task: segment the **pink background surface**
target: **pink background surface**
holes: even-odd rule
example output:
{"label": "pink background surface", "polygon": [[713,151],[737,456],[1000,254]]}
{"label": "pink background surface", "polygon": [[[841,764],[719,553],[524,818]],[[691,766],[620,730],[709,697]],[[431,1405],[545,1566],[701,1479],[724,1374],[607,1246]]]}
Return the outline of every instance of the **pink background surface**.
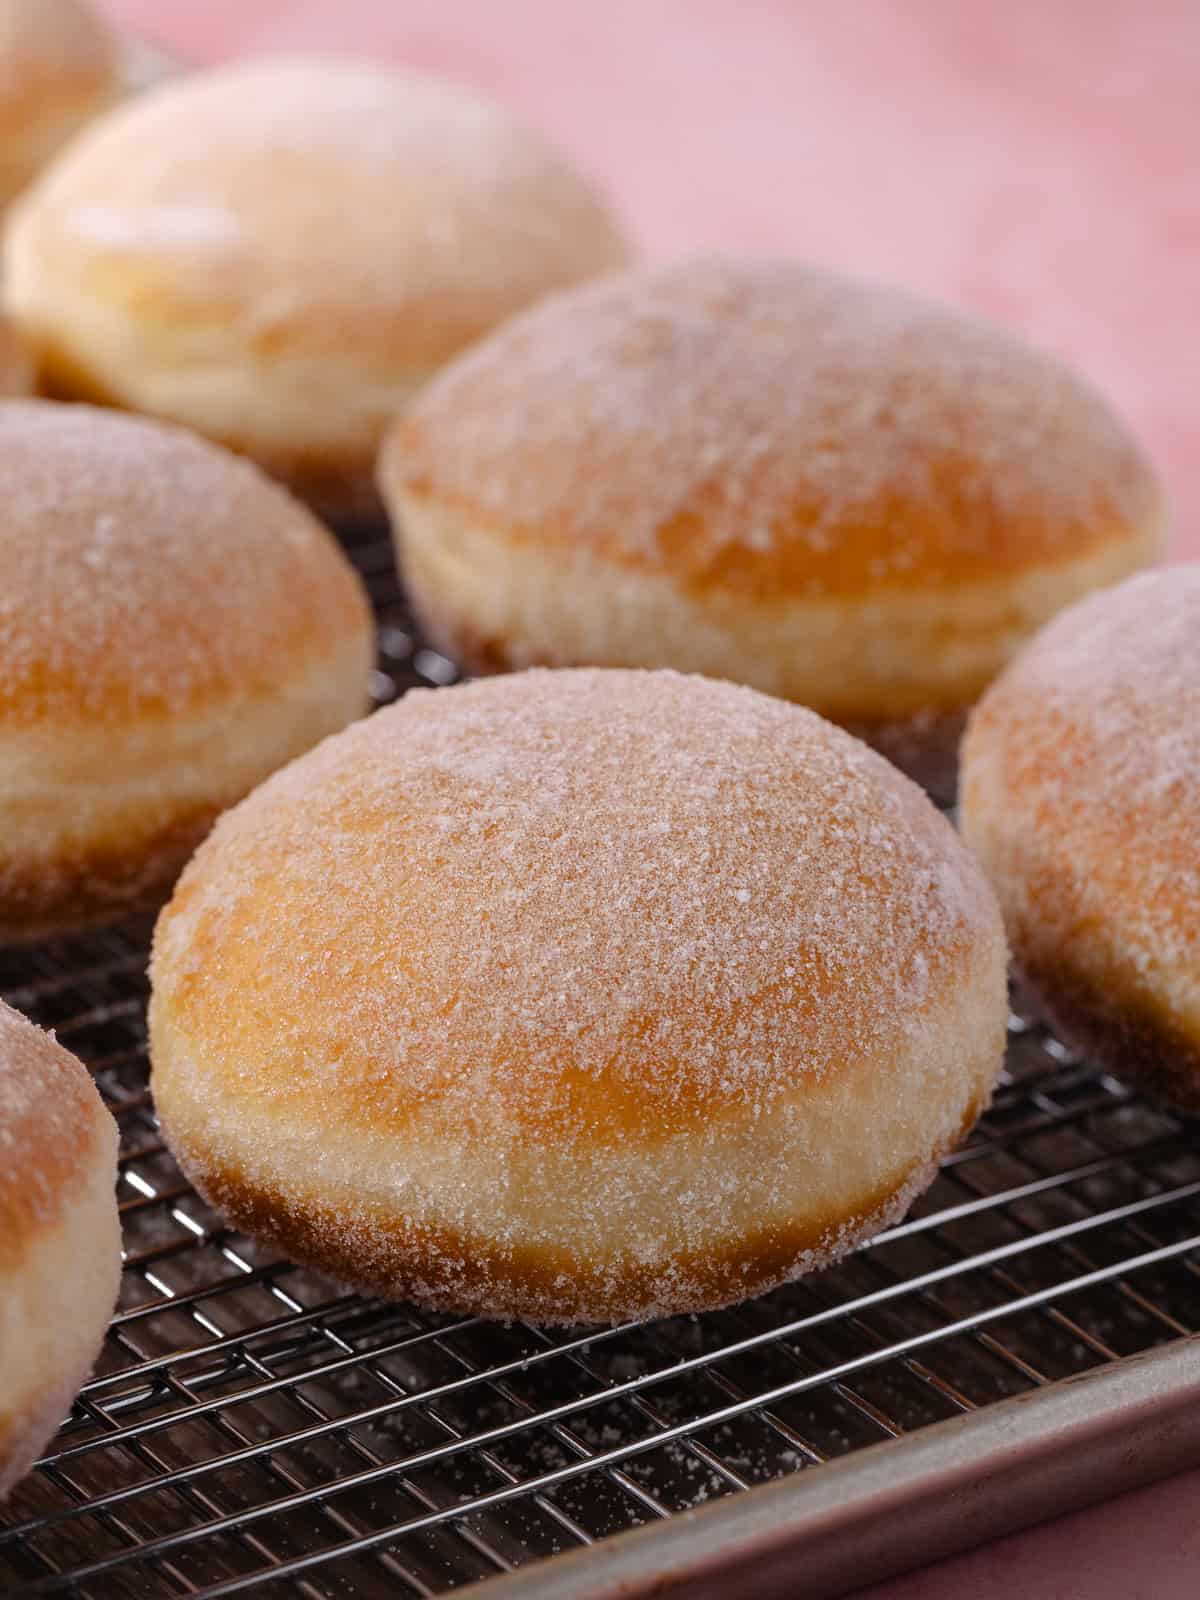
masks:
{"label": "pink background surface", "polygon": [[[646,252],[658,255],[705,245],[788,251],[911,283],[1009,322],[1076,361],[1112,396],[1152,451],[1176,506],[1174,556],[1200,557],[1200,362],[1196,341],[1200,285],[1200,6],[1189,0],[1131,5],[1122,0],[825,0],[287,0],[106,0],[112,16],[194,61],[301,46],[370,51],[444,72],[504,98],[551,133],[611,189]],[[1200,1591],[1200,1474],[1191,1474],[870,1591],[875,1600],[1193,1600]]]}

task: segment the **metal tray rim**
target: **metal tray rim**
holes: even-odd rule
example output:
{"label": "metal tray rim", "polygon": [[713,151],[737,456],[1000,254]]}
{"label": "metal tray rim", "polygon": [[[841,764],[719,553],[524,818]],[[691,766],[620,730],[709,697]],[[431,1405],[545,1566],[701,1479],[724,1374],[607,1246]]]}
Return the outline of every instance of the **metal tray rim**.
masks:
{"label": "metal tray rim", "polygon": [[920,1430],[852,1453],[813,1472],[805,1471],[578,1550],[547,1558],[534,1568],[471,1585],[462,1592],[502,1600],[621,1600],[686,1591],[691,1600],[753,1592],[757,1600],[795,1595],[798,1563],[803,1563],[805,1600],[828,1600],[1200,1465],[1200,1337],[1199,1333]]}

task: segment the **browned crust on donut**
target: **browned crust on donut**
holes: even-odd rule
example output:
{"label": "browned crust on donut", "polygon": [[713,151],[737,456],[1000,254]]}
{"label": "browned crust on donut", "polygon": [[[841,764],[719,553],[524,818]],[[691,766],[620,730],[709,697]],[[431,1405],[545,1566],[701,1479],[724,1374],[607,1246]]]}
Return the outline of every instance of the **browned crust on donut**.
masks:
{"label": "browned crust on donut", "polygon": [[[186,869],[156,927],[150,1022],[156,1062],[168,1060],[167,1038],[188,1039],[188,1050],[205,1063],[204,1078],[252,1107],[292,1099],[300,1063],[287,1050],[280,1055],[260,991],[255,1007],[245,1006],[244,956],[231,963],[229,936],[202,920],[191,928],[187,968],[168,967],[161,950],[165,926],[188,915],[210,866],[204,857],[221,843],[214,834]],[[530,1138],[573,1144],[585,1161],[589,1148],[699,1131],[724,1114],[728,1097],[711,1074],[674,1075],[638,1084],[620,1071],[614,1059],[603,1072],[588,1071],[565,1056],[554,1061],[555,1079],[542,1096],[523,1103],[521,1115]],[[451,1065],[443,1061],[436,1079],[407,1072],[401,1097],[393,1080],[384,1096],[358,1040],[344,1039],[338,1053],[348,1071],[339,1092],[338,1113],[342,1129],[373,1133],[383,1117],[393,1129],[405,1128],[426,1104],[440,1104]],[[837,1041],[825,1075],[807,1091],[817,1104],[836,1089],[851,1089],[867,1115],[877,1092],[878,1063],[863,1055],[853,1023],[837,1013],[839,988],[864,979],[844,973],[814,980],[811,993],[792,1002],[793,1025],[799,1034],[818,1010]],[[976,930],[970,952],[939,947],[927,932],[920,937],[921,950],[937,974],[937,1003],[953,1005],[978,971],[980,931]],[[319,897],[305,910],[289,895],[274,902],[269,913],[287,931],[288,957],[320,945],[325,908]],[[771,1000],[774,987],[765,981],[753,998],[728,999],[720,1010],[707,1013],[709,1031],[729,1035]],[[344,993],[321,998],[331,976],[311,969],[303,997],[290,991],[269,1001],[289,1014],[299,1007],[344,1004]],[[215,1017],[209,980],[217,970],[232,974],[238,1003]],[[631,1018],[623,1036],[629,1053],[643,1057],[650,1018]],[[525,1071],[519,1049],[496,1067],[509,1092],[517,1092]],[[389,981],[383,968],[363,966],[356,981],[384,993]],[[253,931],[262,904],[251,899],[236,914],[242,930]],[[254,933],[260,948],[270,948],[275,936],[270,931]],[[238,1058],[255,1060],[255,1072],[245,1076],[237,1068]],[[404,958],[401,948],[385,950],[392,968]]]}
{"label": "browned crust on donut", "polygon": [[[953,549],[939,521],[927,526],[919,510],[898,495],[888,498],[870,519],[860,519],[814,551],[806,537],[820,510],[811,506],[779,521],[775,544],[766,552],[735,543],[723,546],[719,556],[701,555],[711,544],[711,530],[704,509],[679,514],[658,531],[655,553],[632,551],[621,542],[618,529],[581,541],[595,557],[619,569],[668,574],[682,592],[696,597],[725,592],[762,602],[789,596],[854,602],[886,592],[901,594],[928,590],[952,598],[959,588],[1072,565],[1107,548],[1128,552],[1121,577],[1152,563],[1162,553],[1168,514],[1147,466],[1132,454],[1122,469],[1144,498],[1137,518],[1124,518],[1113,506],[1097,513],[1093,523],[1073,529],[1071,540],[1057,539],[1052,517],[1036,517],[1006,526],[997,517],[980,537],[987,557]],[[420,419],[407,411],[384,440],[382,462],[383,483],[421,497],[464,522],[489,525],[512,548],[570,547],[573,541],[559,528],[499,520],[493,509],[438,483],[435,477],[396,465],[419,437]],[[920,557],[882,582],[876,573],[902,534],[924,552]],[[956,475],[965,519],[978,469],[972,463],[960,463]],[[594,473],[581,465],[579,494],[585,497]]]}
{"label": "browned crust on donut", "polygon": [[439,651],[454,661],[467,676],[497,675],[532,667],[567,667],[581,664],[544,651],[516,654],[510,641],[480,631],[439,601],[432,601],[410,580],[407,585],[407,595],[411,611],[423,637]]}
{"label": "browned crust on donut", "polygon": [[1039,1011],[1062,1041],[1158,1101],[1188,1116],[1200,1116],[1200,1042],[1155,1010],[1146,999],[1112,987],[1102,988],[1071,962],[1063,950],[1056,955],[1024,949],[1017,943],[1013,952],[1016,971]]}
{"label": "browned crust on donut", "polygon": [[32,392],[34,381],[34,362],[21,337],[7,320],[0,318],[0,397],[26,396]]}
{"label": "browned crust on donut", "polygon": [[189,810],[142,839],[127,836],[121,841],[105,841],[76,849],[50,863],[25,866],[0,860],[0,945],[21,944],[57,935],[93,929],[140,911],[156,908],[167,897],[178,875],[223,808],[218,802]]}
{"label": "browned crust on donut", "polygon": [[[243,1173],[163,1125],[163,1135],[192,1184],[234,1227],[275,1247],[298,1264],[326,1272],[366,1292],[439,1311],[552,1325],[627,1320],[631,1305],[642,1305],[648,1314],[668,1301],[671,1315],[712,1310],[754,1297],[802,1274],[801,1260],[814,1260],[814,1269],[832,1265],[862,1242],[899,1219],[934,1178],[938,1162],[968,1134],[983,1110],[985,1100],[971,1104],[957,1136],[877,1193],[868,1196],[853,1213],[790,1229],[764,1228],[758,1236],[733,1240],[724,1251],[680,1252],[665,1270],[630,1260],[620,1268],[620,1278],[561,1252],[515,1247],[499,1252],[489,1240],[421,1224],[361,1200],[353,1213],[330,1205],[313,1191],[301,1198],[250,1182]],[[681,1297],[678,1282],[687,1281],[690,1293]]]}
{"label": "browned crust on donut", "polygon": [[255,451],[236,440],[224,440],[228,447],[251,458],[326,521],[335,524],[380,524],[386,513],[375,481],[373,459],[369,457],[320,458],[310,455],[282,456]]}
{"label": "browned crust on donut", "polygon": [[886,720],[846,719],[834,715],[830,718],[874,748],[944,804],[953,803],[957,787],[958,752],[969,709],[965,706],[956,710],[927,709],[907,718]]}

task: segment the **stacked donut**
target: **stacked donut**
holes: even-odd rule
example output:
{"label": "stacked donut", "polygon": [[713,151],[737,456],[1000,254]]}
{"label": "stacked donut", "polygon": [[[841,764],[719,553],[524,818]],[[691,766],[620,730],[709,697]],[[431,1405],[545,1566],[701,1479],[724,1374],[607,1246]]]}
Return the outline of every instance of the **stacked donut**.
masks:
{"label": "stacked donut", "polygon": [[[1117,584],[1162,549],[1165,505],[1146,459],[1104,399],[1063,364],[989,324],[891,288],[790,262],[711,257],[638,267],[603,197],[538,135],[467,90],[361,62],[306,59],[233,66],[173,81],[101,114],[26,188],[65,126],[108,97],[104,36],[82,25],[31,113],[3,254],[11,354],[0,418],[0,940],[70,933],[163,902],[152,953],[151,1080],[167,1140],[196,1187],[238,1226],[372,1291],[499,1318],[608,1321],[719,1307],[834,1260],[901,1214],[986,1105],[1003,1059],[1007,927],[1021,971],[1065,1035],[1183,1106],[1200,1104],[1197,797],[1200,594],[1194,575]],[[95,1353],[116,1286],[112,1129],[79,1063],[8,1011],[0,1012],[0,1140],[26,1152],[0,1179],[0,1494],[30,1464]],[[429,637],[484,682],[418,694],[366,719],[373,636],[364,587],[312,508],[353,523],[387,508],[412,603]],[[959,732],[979,696],[964,751],[965,845],[898,764],[936,789],[953,786]],[[68,1338],[53,1286],[81,1255],[88,1308]],[[45,1363],[11,1357],[40,1325],[56,1329]]]}

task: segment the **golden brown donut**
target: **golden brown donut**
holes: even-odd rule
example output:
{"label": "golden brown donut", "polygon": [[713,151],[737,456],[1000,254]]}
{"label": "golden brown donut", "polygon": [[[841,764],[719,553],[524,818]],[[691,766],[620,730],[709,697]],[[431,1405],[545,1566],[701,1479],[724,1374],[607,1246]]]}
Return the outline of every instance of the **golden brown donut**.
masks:
{"label": "golden brown donut", "polygon": [[33,390],[33,364],[28,350],[8,321],[0,316],[0,397],[7,398],[28,396]]}
{"label": "golden brown donut", "polygon": [[997,909],[977,866],[922,793],[867,747],[808,712],[741,687],[663,672],[539,671],[408,696],[290,766],[223,819],[187,869],[155,932],[150,1020],[155,1102],[168,1140],[195,1185],[238,1226],[359,1286],[426,1305],[543,1322],[608,1321],[721,1306],[824,1264],[902,1213],[985,1105],[1002,1058],[1006,1015],[1004,942]]}
{"label": "golden brown donut", "polygon": [[171,82],[106,117],[35,187],[13,220],[6,247],[7,303],[35,344],[46,382],[60,395],[101,400],[175,419],[253,457],[334,515],[377,504],[371,474],[382,430],[415,389],[448,358],[533,299],[624,261],[626,249],[612,216],[590,186],[553,149],[500,108],[457,86],[379,65],[320,58],[245,62]]}
{"label": "golden brown donut", "polygon": [[557,297],[510,323],[454,363],[426,388],[386,441],[380,473],[408,583],[425,623],[442,647],[477,671],[538,663],[676,667],[740,681],[809,706],[877,741],[915,770],[955,747],[964,711],[1027,635],[1062,605],[1148,561],[1163,537],[1164,505],[1145,459],[1103,401],[1069,370],[993,326],[905,294],[794,263],[705,258],[632,271]]}
{"label": "golden brown donut", "polygon": [[108,919],[164,891],[216,815],[274,769],[365,710],[373,631],[361,584],[330,536],[306,510],[249,464],[171,425],[42,400],[0,403],[0,916],[0,940],[22,939]]}
{"label": "golden brown donut", "polygon": [[1143,575],[1074,606],[1038,635],[986,694],[972,716],[962,754],[963,829],[997,889],[1019,972],[1063,1038],[1153,1094],[1193,1114],[1200,1113],[1200,566],[1183,566]]}
{"label": "golden brown donut", "polygon": [[121,1264],[120,1230],[115,1197],[117,1130],[83,1064],[46,1034],[0,1001],[0,1501],[31,1466],[59,1424],[96,1358],[116,1297]]}
{"label": "golden brown donut", "polygon": [[7,205],[83,123],[105,106],[120,89],[122,68],[116,41],[108,28],[85,0],[0,0],[0,209]]}

